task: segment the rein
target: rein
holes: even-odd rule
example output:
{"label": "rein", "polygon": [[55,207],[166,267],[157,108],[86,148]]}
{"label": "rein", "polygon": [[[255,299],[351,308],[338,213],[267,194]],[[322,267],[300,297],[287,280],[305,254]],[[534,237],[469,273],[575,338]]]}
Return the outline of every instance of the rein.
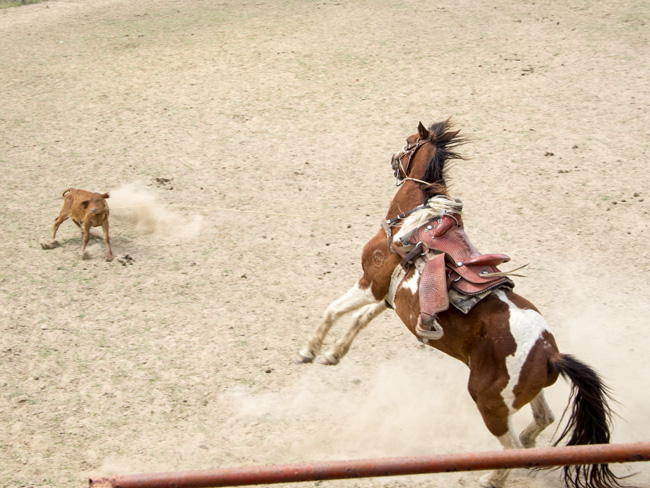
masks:
{"label": "rein", "polygon": [[[418,138],[415,144],[411,145],[405,145],[395,157],[392,163],[396,180],[396,186],[401,186],[406,181],[412,181],[423,184],[430,184],[425,181],[409,177],[410,166],[414,156],[420,147],[421,147],[426,143],[431,141],[427,140],[422,141]],[[402,164],[402,158],[408,154],[409,156],[405,170]],[[404,177],[400,176],[404,173]]]}
{"label": "rein", "polygon": [[[409,177],[410,166],[415,155],[420,148],[429,141],[418,138],[416,142],[411,145],[407,143],[394,157],[392,163],[392,167],[396,180],[396,186],[400,186],[406,181],[411,181],[427,185],[430,184],[425,181]],[[417,211],[428,207],[427,202],[398,215],[391,219],[382,221],[381,225],[387,236],[388,250],[393,253],[396,253],[404,257],[404,253],[397,247],[393,244],[393,234],[392,230],[395,225],[408,216]],[[402,159],[408,154],[408,160],[405,169],[402,163]]]}

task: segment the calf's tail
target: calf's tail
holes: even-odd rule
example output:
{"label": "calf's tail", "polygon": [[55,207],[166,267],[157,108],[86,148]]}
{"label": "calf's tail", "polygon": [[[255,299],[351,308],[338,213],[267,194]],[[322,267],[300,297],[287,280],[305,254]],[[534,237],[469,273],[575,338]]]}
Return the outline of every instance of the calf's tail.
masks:
{"label": "calf's tail", "polygon": [[75,188],[70,188],[66,189],[62,194],[62,198],[63,196],[64,198],[67,193],[75,190]]}
{"label": "calf's tail", "polygon": [[[551,367],[572,384],[571,396],[563,417],[570,413],[566,426],[559,436],[554,446],[566,439],[566,445],[606,444],[610,442],[612,420],[612,412],[608,404],[608,400],[612,400],[610,393],[597,373],[590,367],[570,355],[560,354],[550,359]],[[563,467],[565,484],[571,488],[613,488],[620,487],[620,478],[613,474],[606,463],[590,465],[567,466]]]}

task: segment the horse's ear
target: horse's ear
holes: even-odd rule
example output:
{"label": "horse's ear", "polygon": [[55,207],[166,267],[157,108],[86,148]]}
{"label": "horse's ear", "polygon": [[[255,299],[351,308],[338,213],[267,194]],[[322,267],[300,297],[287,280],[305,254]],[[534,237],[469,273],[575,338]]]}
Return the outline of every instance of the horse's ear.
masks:
{"label": "horse's ear", "polygon": [[426,128],[422,123],[423,122],[419,122],[418,129],[419,136],[420,140],[425,140],[429,138],[430,136],[429,132]]}

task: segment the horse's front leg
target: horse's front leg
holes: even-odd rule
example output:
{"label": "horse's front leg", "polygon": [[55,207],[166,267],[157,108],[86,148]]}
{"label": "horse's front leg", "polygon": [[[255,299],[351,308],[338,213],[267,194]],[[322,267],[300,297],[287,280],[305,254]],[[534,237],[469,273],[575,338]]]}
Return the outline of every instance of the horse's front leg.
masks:
{"label": "horse's front leg", "polygon": [[400,256],[389,252],[386,241],[386,236],[383,230],[379,231],[364,247],[361,258],[364,275],[346,294],[335,301],[328,306],[319,325],[310,338],[307,344],[300,352],[296,362],[303,363],[312,362],[316,355],[320,353],[324,338],[336,320],[344,315],[369,305],[375,306],[382,305],[376,308],[368,309],[369,315],[361,314],[356,317],[351,329],[332,349],[328,364],[336,364],[347,351],[354,338],[362,328],[366,326],[371,319],[383,310],[383,302],[388,292],[392,273],[401,260]]}
{"label": "horse's front leg", "polygon": [[377,303],[369,287],[365,289],[361,288],[358,283],[344,295],[330,304],[325,311],[320,323],[316,330],[310,337],[305,347],[299,353],[296,362],[301,363],[311,363],[320,352],[325,337],[333,325],[341,316],[354,311],[364,306]]}
{"label": "horse's front leg", "polygon": [[338,340],[330,350],[326,351],[319,362],[326,365],[336,365],[350,349],[352,343],[360,331],[364,329],[369,323],[373,319],[387,309],[385,302],[381,302],[368,305],[355,314],[352,324],[343,337]]}

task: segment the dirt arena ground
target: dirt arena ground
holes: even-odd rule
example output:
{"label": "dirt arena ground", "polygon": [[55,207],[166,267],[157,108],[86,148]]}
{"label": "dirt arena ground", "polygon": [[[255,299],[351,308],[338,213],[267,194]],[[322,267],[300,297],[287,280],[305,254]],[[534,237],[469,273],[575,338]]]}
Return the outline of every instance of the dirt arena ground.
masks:
{"label": "dirt arena ground", "polygon": [[[376,230],[395,188],[388,162],[421,120],[426,126],[451,116],[472,142],[461,149],[468,159],[452,166],[453,195],[464,200],[467,231],[480,251],[509,253],[516,265],[531,263],[515,289],[541,308],[564,351],[575,355],[603,374],[616,399],[615,442],[650,441],[648,356],[650,178],[648,166],[650,143],[650,4],[642,1],[469,1],[287,1],[54,0],[0,11],[0,168],[0,485],[7,487],[85,487],[88,477],[304,461],[414,455],[498,449],[467,393],[465,365],[419,344],[392,313],[386,313],[362,333],[340,366],[296,365],[292,361],[328,303],[346,291],[360,276],[359,254],[364,243]],[[80,235],[71,221],[61,225],[58,249],[41,250],[68,186],[111,193],[111,238],[117,260],[105,263],[102,239],[92,239],[89,260],[80,260]],[[479,472],[292,485],[332,487],[473,487]],[[559,473],[513,472],[511,488],[561,488]],[[637,473],[636,485],[650,487],[650,465],[615,465],[617,474]],[[548,393],[558,419],[567,401],[568,387],[560,380]],[[517,417],[518,426],[529,422],[527,407]],[[549,445],[554,429],[550,427],[538,444]]]}

